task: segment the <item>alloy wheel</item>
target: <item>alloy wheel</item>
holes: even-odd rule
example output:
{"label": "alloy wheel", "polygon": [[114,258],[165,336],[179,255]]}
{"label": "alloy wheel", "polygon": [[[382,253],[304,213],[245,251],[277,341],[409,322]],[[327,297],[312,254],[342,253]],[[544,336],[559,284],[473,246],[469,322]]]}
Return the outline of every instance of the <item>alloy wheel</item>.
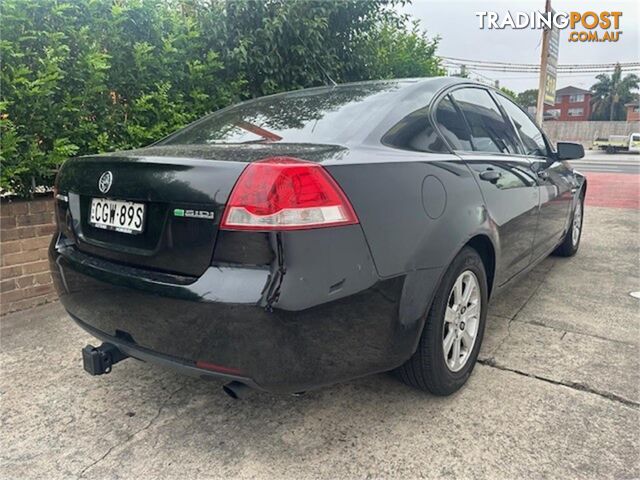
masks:
{"label": "alloy wheel", "polygon": [[579,240],[582,223],[582,203],[579,201],[577,204],[574,212],[572,228],[572,243],[575,248]]}
{"label": "alloy wheel", "polygon": [[467,363],[473,349],[477,337],[482,305],[480,287],[476,276],[471,270],[465,270],[457,278],[450,292],[444,318],[442,345],[445,362],[450,371],[455,372],[460,371]]}

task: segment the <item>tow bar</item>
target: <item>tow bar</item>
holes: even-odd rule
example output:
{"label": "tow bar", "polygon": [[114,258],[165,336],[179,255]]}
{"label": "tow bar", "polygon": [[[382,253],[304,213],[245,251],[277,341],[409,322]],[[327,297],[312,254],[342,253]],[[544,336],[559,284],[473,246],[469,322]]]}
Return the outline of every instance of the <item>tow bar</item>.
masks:
{"label": "tow bar", "polygon": [[93,376],[98,375],[107,374],[111,372],[113,365],[129,357],[114,345],[109,343],[104,343],[98,347],[90,345],[85,346],[82,351],[83,363],[84,370]]}

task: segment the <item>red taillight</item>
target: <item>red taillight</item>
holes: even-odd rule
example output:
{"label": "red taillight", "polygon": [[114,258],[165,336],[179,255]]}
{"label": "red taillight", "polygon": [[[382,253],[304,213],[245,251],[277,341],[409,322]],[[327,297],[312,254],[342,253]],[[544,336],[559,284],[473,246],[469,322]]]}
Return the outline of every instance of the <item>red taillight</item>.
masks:
{"label": "red taillight", "polygon": [[350,203],[338,185],[321,165],[289,157],[274,157],[250,164],[241,175],[230,195],[221,223],[221,228],[228,230],[291,230],[355,224],[359,221]]}

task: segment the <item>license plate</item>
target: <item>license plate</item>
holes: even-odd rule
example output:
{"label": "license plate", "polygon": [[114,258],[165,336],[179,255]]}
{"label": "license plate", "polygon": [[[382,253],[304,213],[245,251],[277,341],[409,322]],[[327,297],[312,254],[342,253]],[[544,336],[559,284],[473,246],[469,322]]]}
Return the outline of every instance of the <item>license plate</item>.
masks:
{"label": "license plate", "polygon": [[109,230],[114,230],[122,233],[133,234],[139,234],[143,232],[145,215],[145,204],[119,200],[92,198],[91,205],[89,222],[93,227]]}

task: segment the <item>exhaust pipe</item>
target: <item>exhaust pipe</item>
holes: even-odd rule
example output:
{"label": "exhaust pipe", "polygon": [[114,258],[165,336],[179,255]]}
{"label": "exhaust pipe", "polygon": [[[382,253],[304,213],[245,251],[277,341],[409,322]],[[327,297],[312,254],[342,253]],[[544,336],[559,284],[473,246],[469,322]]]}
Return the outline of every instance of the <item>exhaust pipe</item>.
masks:
{"label": "exhaust pipe", "polygon": [[233,381],[228,383],[223,386],[223,391],[230,397],[234,399],[244,399],[250,390],[250,387],[240,382],[236,381]]}

